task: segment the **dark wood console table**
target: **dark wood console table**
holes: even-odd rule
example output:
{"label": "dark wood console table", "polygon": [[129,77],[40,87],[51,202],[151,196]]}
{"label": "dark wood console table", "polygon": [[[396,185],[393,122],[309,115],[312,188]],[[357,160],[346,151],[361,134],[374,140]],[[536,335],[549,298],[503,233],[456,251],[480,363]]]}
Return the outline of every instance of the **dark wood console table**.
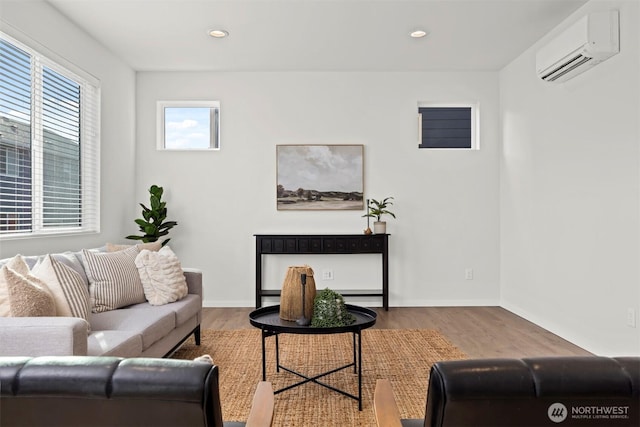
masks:
{"label": "dark wood console table", "polygon": [[388,275],[388,234],[377,234],[367,235],[363,234],[305,235],[256,234],[256,308],[262,307],[262,298],[266,296],[280,296],[280,290],[262,290],[262,255],[322,254],[357,254],[378,253],[382,255],[382,288],[375,290],[339,290],[343,296],[381,297],[384,309],[388,312]]}

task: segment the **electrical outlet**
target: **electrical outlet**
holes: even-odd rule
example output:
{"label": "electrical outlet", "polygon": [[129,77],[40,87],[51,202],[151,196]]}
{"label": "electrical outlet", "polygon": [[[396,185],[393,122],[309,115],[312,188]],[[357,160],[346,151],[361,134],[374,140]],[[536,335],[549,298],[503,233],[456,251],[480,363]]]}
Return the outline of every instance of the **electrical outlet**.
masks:
{"label": "electrical outlet", "polygon": [[628,308],[627,311],[627,326],[634,328],[636,327],[636,316],[635,309],[633,308]]}
{"label": "electrical outlet", "polygon": [[326,269],[322,271],[322,280],[333,280],[334,276],[333,271],[332,269]]}
{"label": "electrical outlet", "polygon": [[465,271],[465,279],[468,280],[473,280],[473,269],[471,268],[466,268]]}

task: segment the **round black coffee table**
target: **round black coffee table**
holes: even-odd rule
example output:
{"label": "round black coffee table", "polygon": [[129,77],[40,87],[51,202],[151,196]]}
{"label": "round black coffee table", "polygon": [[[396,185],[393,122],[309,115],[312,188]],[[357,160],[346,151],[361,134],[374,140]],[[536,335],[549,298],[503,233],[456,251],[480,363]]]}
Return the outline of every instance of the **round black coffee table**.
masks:
{"label": "round black coffee table", "polygon": [[[356,321],[350,325],[338,327],[323,327],[301,326],[292,321],[283,320],[279,317],[280,305],[259,308],[249,314],[250,324],[262,330],[262,363],[263,381],[266,381],[266,360],[265,341],[267,337],[275,336],[276,350],[276,369],[278,373],[282,369],[303,379],[303,380],[273,392],[275,395],[306,383],[312,382],[357,400],[359,405],[359,410],[362,410],[362,360],[361,331],[375,325],[377,314],[372,309],[346,304],[347,311],[355,317]],[[278,335],[282,333],[299,334],[328,334],[353,333],[353,362],[311,377],[295,371],[279,364],[279,342]],[[318,379],[331,374],[345,369],[354,366],[354,373],[358,373],[358,397],[349,393],[322,382]]]}

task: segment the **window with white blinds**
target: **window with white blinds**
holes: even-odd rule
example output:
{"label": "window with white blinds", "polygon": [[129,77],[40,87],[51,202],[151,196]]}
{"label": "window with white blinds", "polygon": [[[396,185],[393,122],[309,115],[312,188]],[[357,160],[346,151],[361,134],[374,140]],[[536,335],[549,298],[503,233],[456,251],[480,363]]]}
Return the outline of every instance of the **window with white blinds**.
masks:
{"label": "window with white blinds", "polygon": [[99,84],[92,78],[85,78],[0,32],[0,238],[42,234],[99,231]]}

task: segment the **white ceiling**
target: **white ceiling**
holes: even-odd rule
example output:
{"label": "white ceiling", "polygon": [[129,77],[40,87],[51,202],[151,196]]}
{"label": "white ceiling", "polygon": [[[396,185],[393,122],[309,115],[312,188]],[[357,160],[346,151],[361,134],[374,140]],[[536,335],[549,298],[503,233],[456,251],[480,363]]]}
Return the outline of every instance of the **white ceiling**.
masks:
{"label": "white ceiling", "polygon": [[[498,70],[507,64],[588,0],[264,0],[46,0],[52,5],[137,70],[308,70],[329,71]],[[226,39],[213,39],[206,34],[212,28],[226,29],[230,34]],[[407,33],[416,28],[425,29],[430,34],[422,39],[411,39]]]}

